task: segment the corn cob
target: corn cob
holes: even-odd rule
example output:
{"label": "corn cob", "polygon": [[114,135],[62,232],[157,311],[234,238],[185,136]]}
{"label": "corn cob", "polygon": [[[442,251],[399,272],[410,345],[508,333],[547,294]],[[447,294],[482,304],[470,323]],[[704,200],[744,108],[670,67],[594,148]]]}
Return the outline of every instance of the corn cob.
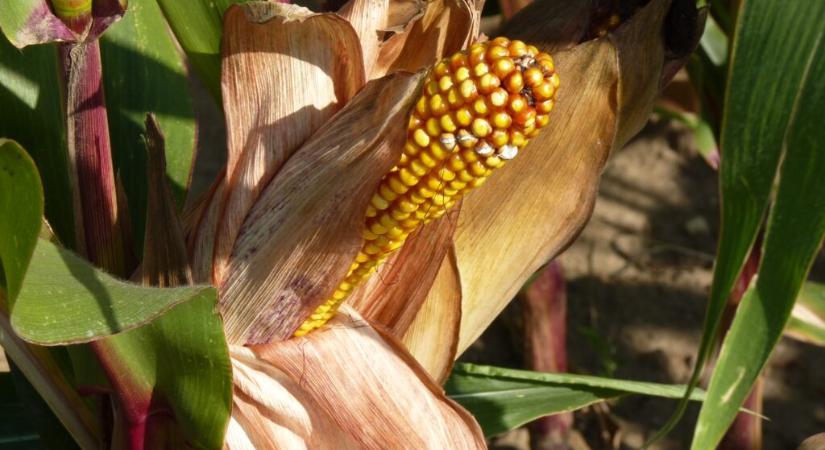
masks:
{"label": "corn cob", "polygon": [[408,137],[402,154],[397,164],[382,180],[367,209],[363,234],[364,242],[346,276],[330,299],[320,306],[294,333],[301,336],[325,324],[356,286],[369,277],[390,254],[402,246],[409,234],[418,227],[440,217],[466,193],[482,184],[492,172],[510,160],[547,124],[559,83],[552,57],[520,41],[497,38],[489,42],[478,43],[437,63],[427,76],[422,93],[411,114],[408,125]]}

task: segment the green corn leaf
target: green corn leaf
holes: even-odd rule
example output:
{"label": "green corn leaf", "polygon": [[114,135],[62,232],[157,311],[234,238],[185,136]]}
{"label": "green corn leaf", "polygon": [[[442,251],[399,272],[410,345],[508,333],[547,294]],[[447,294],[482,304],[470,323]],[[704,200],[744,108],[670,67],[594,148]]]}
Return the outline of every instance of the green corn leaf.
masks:
{"label": "green corn leaf", "polygon": [[0,136],[15,140],[26,148],[39,169],[45,197],[45,215],[60,240],[69,247],[73,246],[74,230],[71,192],[68,175],[68,160],[65,136],[65,125],[60,103],[61,96],[58,83],[57,53],[54,45],[41,45],[18,50],[0,36],[0,115]]}
{"label": "green corn leaf", "polygon": [[[811,67],[813,56],[821,44],[825,11],[825,2],[774,2],[770,0],[745,0],[739,14],[731,56],[721,137],[722,160],[720,168],[721,214],[720,238],[704,329],[694,372],[689,385],[695,386],[715,341],[727,299],[758,233],[768,207],[782,156],[787,160],[792,148],[788,133],[812,117],[801,114],[799,98],[803,89],[809,90],[808,95],[816,94],[809,83],[822,78],[822,73],[812,76]],[[672,419],[657,437],[670,430],[684,411],[687,401],[683,401]],[[820,212],[810,205],[793,213],[812,219]],[[785,255],[786,260],[799,262],[805,255],[789,248]],[[815,147],[795,149],[812,155]],[[785,318],[776,316],[774,323],[784,324]],[[759,350],[768,355],[772,346]],[[735,415],[738,404],[728,407]],[[787,292],[793,300],[796,290]],[[726,423],[720,419],[715,426]],[[760,278],[765,275],[760,268]],[[770,339],[761,343],[769,345]]]}
{"label": "green corn leaf", "polygon": [[3,2],[2,13],[0,17],[0,29],[10,42],[15,46],[19,48],[29,45],[60,40],[71,40],[76,36],[55,16],[51,12],[47,0],[15,0]]}
{"label": "green corn leaf", "polygon": [[[805,280],[825,234],[825,154],[822,150],[825,134],[820,120],[825,114],[825,38],[825,2],[800,2],[778,5],[771,1],[752,0],[744,8],[738,35],[738,48],[766,46],[764,35],[784,36],[777,29],[781,23],[787,23],[787,44],[781,48],[790,53],[800,52],[798,63],[773,76],[768,76],[755,64],[771,60],[758,52],[734,50],[734,81],[738,62],[747,62],[752,70],[775,82],[792,72],[799,73],[798,81],[791,95],[792,104],[788,121],[773,125],[783,125],[773,131],[779,135],[783,158],[774,201],[767,223],[761,263],[756,279],[744,296],[723,345],[708,390],[708,398],[700,412],[692,448],[697,449],[713,448],[721,439],[782,334],[798,293]],[[739,122],[742,112],[735,109],[727,117],[726,131]],[[758,91],[743,86],[739,89],[732,87],[730,96],[747,90],[747,96],[764,97]],[[765,145],[758,140],[749,145]],[[788,10],[794,5],[800,8],[795,11]],[[756,149],[746,147],[750,153]]]}
{"label": "green corn leaf", "polygon": [[128,10],[122,19],[107,30],[100,41],[107,109],[115,168],[121,179],[128,201],[134,241],[134,250],[137,255],[141,254],[146,212],[146,153],[142,136],[144,128],[143,123],[148,112],[154,113],[165,134],[168,182],[180,206],[185,197],[195,144],[195,124],[185,66],[161,12],[155,0],[130,0]]}
{"label": "green corn leaf", "polygon": [[242,3],[249,0],[189,0],[184,2],[177,0],[157,0],[178,40],[186,52],[191,64],[220,105],[221,98],[220,83],[220,69],[221,65],[220,50],[222,35],[223,14],[230,5],[237,3]]}
{"label": "green corn leaf", "polygon": [[[487,436],[498,434],[522,425],[542,416],[576,410],[591,404],[631,394],[638,394],[675,399],[681,398],[685,392],[685,386],[660,384],[563,373],[545,373],[470,364],[456,364],[445,386],[448,396],[470,411],[478,421]],[[705,393],[699,390],[694,390],[690,399],[701,401]]]}
{"label": "green corn leaf", "polygon": [[11,311],[11,322],[16,332],[25,340],[41,345],[61,345],[91,341],[144,325],[178,304],[202,298],[210,299],[214,302],[216,294],[214,288],[206,286],[194,286],[165,289],[140,286],[117,280],[73,253],[60,248],[45,240],[38,240],[21,292]]}
{"label": "green corn leaf", "polygon": [[36,244],[43,213],[43,194],[36,166],[27,153],[14,141],[0,139],[0,264],[3,274],[3,283],[9,302],[13,303],[19,293]]}
{"label": "green corn leaf", "polygon": [[803,285],[801,292],[798,297],[790,319],[785,330],[785,334],[795,339],[816,345],[825,346],[825,284],[812,282],[808,282]]}
{"label": "green corn leaf", "polygon": [[[215,298],[213,290],[211,295],[198,297],[176,307],[148,325],[107,338],[105,351],[118,353],[119,366],[108,368],[129,378],[126,384],[135,387],[123,394],[135,398],[135,404],[148,416],[169,414],[155,409],[155,401],[170,408],[176,424],[183,432],[188,442],[194,444],[195,448],[216,449],[223,448],[224,436],[231,412],[232,392],[232,374],[228,348],[223,331],[222,321],[215,307]],[[141,403],[140,399],[151,398],[153,403]]]}

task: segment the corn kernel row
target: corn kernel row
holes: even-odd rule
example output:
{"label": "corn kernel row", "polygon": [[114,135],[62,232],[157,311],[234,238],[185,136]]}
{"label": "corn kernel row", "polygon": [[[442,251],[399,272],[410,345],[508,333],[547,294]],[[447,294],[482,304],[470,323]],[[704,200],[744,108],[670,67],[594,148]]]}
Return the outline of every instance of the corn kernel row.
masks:
{"label": "corn kernel row", "polygon": [[409,234],[418,227],[440,217],[469,191],[483,184],[493,171],[515,157],[549,120],[559,83],[552,57],[520,41],[497,38],[489,42],[478,43],[437,63],[426,78],[421,95],[411,113],[408,124],[408,138],[398,163],[384,178],[372,198],[365,214],[364,243],[349,270],[348,274],[331,297],[312,314],[294,334],[299,337],[321,326],[333,316],[338,307],[358,284],[367,278],[393,252],[402,246]]}

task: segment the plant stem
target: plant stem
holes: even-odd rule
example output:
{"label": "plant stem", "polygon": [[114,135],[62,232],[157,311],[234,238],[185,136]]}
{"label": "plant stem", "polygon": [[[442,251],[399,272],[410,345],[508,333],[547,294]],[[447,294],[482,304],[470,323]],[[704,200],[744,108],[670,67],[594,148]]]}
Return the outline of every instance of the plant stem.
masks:
{"label": "plant stem", "polygon": [[[522,299],[525,328],[526,362],[532,370],[547,372],[567,372],[566,340],[566,316],[567,308],[566,285],[562,268],[558,261],[552,261],[543,269],[525,291]],[[529,426],[531,447],[538,449],[568,449],[568,440],[573,421],[573,413],[567,412],[544,417],[533,421]]]}
{"label": "plant stem", "polygon": [[62,79],[65,91],[67,131],[75,216],[77,250],[84,254],[91,262],[115,275],[124,276],[124,250],[120,227],[117,221],[118,214],[107,116],[103,86],[99,42],[94,40],[89,42],[63,44],[59,46]]}

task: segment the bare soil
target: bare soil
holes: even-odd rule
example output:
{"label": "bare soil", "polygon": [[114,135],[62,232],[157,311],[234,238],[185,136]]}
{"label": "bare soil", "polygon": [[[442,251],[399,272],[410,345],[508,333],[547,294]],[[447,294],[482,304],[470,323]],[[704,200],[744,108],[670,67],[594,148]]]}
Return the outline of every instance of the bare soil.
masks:
{"label": "bare soil", "polygon": [[[594,215],[575,243],[559,259],[566,273],[568,285],[568,351],[570,372],[615,376],[619,378],[668,383],[685,383],[689,378],[701,332],[718,231],[718,200],[716,174],[694,150],[690,134],[669,123],[652,123],[629,145],[612,155],[602,180]],[[825,430],[825,349],[783,338],[770,360],[766,373],[764,401],[764,448],[768,450],[795,449],[807,437]],[[676,404],[672,401],[637,396],[610,403],[608,407],[577,412],[575,426],[592,449],[639,448],[668,418]],[[520,306],[515,302],[462,359],[469,361],[515,367],[522,367],[522,340],[519,329]],[[672,450],[688,448],[698,409],[694,404],[677,430],[651,449]],[[529,449],[526,430],[520,429],[490,441],[494,449]],[[607,418],[618,426],[617,446],[603,443],[599,418],[603,418]],[[813,279],[825,280],[825,262],[821,257],[812,274]]]}

